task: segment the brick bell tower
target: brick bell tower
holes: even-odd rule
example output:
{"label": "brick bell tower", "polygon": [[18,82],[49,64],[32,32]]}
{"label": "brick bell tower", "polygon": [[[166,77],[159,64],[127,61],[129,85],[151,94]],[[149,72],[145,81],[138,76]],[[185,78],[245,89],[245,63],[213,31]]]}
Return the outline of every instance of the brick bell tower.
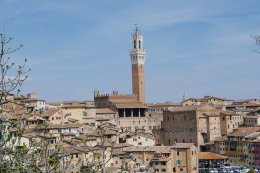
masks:
{"label": "brick bell tower", "polygon": [[145,103],[145,90],[144,71],[145,55],[146,55],[145,51],[143,48],[143,37],[141,33],[138,28],[137,26],[135,30],[131,35],[132,41],[132,48],[130,52],[130,57],[132,65],[132,90],[133,94],[137,95],[138,101]]}

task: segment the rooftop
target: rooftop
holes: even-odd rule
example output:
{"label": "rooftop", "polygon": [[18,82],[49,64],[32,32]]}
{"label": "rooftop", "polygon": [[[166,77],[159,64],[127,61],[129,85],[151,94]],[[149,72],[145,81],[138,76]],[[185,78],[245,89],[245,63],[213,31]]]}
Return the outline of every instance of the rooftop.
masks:
{"label": "rooftop", "polygon": [[47,118],[48,118],[53,115],[59,111],[59,109],[48,109],[50,110],[45,110],[41,115],[42,117]]}
{"label": "rooftop", "polygon": [[250,134],[255,132],[259,132],[260,131],[260,127],[256,126],[258,127],[245,127],[239,128],[233,132],[227,135],[227,136],[234,137],[244,137]]}
{"label": "rooftop", "polygon": [[111,110],[113,109],[105,108],[96,108],[96,114],[115,114],[115,111]]}
{"label": "rooftop", "polygon": [[198,159],[201,160],[221,160],[228,159],[228,157],[221,155],[209,152],[198,152]]}

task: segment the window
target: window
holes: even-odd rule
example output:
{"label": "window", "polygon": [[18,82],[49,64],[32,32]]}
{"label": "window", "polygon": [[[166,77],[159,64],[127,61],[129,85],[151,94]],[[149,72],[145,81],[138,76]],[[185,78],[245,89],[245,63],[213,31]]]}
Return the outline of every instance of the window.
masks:
{"label": "window", "polygon": [[166,169],[161,169],[162,172],[166,172]]}
{"label": "window", "polygon": [[177,151],[177,155],[179,156],[179,151]]}
{"label": "window", "polygon": [[138,145],[142,145],[142,142],[138,142]]}

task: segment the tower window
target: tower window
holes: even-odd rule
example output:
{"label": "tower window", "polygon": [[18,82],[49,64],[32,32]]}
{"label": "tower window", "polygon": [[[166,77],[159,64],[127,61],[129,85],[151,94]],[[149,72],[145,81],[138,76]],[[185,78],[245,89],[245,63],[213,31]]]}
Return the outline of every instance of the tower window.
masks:
{"label": "tower window", "polygon": [[136,40],[134,40],[134,49],[136,49]]}
{"label": "tower window", "polygon": [[141,49],[141,41],[139,39],[139,49]]}

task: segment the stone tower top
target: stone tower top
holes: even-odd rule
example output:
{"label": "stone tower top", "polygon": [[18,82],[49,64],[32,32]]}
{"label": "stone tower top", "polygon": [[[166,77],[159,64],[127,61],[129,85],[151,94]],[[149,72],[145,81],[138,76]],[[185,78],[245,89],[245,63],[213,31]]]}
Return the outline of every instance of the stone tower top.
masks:
{"label": "stone tower top", "polygon": [[144,64],[145,62],[145,54],[146,54],[144,49],[143,48],[143,38],[142,34],[137,26],[136,27],[135,31],[131,34],[132,43],[132,47],[130,53],[130,57],[132,65],[133,64]]}

